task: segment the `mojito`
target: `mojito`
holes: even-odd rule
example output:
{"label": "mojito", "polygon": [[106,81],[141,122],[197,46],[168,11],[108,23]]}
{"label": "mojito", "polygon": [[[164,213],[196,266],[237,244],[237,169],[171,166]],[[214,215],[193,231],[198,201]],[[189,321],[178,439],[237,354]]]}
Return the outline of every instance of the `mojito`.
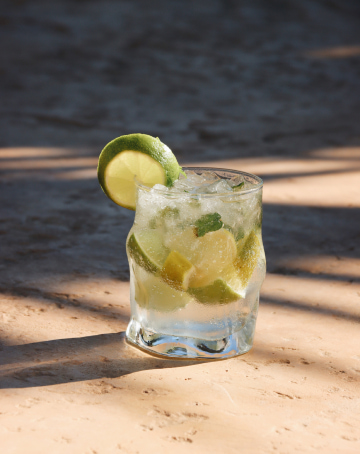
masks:
{"label": "mojito", "polygon": [[130,293],[132,318],[127,331],[127,340],[156,354],[178,357],[209,358],[223,358],[247,352],[252,346],[259,299],[259,291],[265,275],[265,258],[261,234],[262,212],[262,181],[257,177],[246,173],[214,168],[184,168],[185,173],[169,188],[162,185],[155,185],[151,188],[138,182],[135,222],[127,238],[127,251],[130,268]]}
{"label": "mojito", "polygon": [[262,216],[262,181],[258,176],[239,171],[213,168],[181,168],[171,150],[157,138],[142,134],[129,134],[115,139],[108,143],[99,155],[98,178],[102,189],[111,200],[122,207],[136,211],[134,224],[129,233],[126,245],[130,269],[130,285],[131,319],[126,332],[127,341],[149,352],[166,357],[222,359],[247,352],[252,347],[259,301],[259,291],[265,276],[265,258],[261,234]]}

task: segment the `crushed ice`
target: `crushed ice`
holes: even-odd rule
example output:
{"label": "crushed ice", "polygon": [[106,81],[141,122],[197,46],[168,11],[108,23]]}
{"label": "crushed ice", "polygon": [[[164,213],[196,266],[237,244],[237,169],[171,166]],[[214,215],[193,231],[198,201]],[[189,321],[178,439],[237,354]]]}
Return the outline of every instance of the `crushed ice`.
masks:
{"label": "crushed ice", "polygon": [[[222,178],[213,171],[205,171],[199,174],[191,170],[186,171],[187,178],[182,175],[175,182],[171,189],[157,183],[153,188],[155,190],[159,190],[171,193],[179,193],[202,194],[228,194],[238,192],[249,189],[255,186],[255,185],[246,180],[243,175],[237,175],[230,179]],[[240,188],[236,188],[240,183],[244,183]]]}

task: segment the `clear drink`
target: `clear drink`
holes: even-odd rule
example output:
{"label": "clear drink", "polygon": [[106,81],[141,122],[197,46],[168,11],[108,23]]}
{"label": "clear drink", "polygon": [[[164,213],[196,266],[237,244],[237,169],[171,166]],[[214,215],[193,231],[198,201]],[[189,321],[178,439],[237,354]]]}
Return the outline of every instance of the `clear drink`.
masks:
{"label": "clear drink", "polygon": [[150,352],[170,357],[195,358],[226,358],[247,352],[252,347],[259,301],[259,291],[265,276],[266,265],[261,233],[262,213],[262,181],[258,176],[220,168],[183,168],[187,177],[181,176],[171,189],[157,184],[152,189],[137,182],[136,220],[127,238],[127,251],[130,269],[130,293],[132,317],[126,332],[128,341]]}

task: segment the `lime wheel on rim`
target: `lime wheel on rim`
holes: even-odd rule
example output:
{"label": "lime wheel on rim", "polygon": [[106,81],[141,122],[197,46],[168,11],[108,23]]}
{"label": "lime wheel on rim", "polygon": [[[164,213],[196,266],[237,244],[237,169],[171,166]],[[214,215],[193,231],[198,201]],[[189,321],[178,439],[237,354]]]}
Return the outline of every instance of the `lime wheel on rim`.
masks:
{"label": "lime wheel on rim", "polygon": [[108,143],[102,151],[100,155],[97,169],[99,182],[103,190],[108,197],[117,204],[124,207],[132,210],[136,210],[136,188],[135,179],[145,185],[151,187],[156,184],[161,184],[165,186],[171,186],[178,177],[181,169],[174,155],[170,149],[157,138],[141,133],[121,136]]}

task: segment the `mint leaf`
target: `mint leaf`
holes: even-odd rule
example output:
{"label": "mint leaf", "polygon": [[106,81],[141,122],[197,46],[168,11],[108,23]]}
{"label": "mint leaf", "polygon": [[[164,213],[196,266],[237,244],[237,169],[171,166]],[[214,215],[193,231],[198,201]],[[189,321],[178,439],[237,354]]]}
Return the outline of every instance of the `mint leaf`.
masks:
{"label": "mint leaf", "polygon": [[221,215],[217,213],[213,213],[211,214],[204,215],[195,222],[196,232],[197,237],[201,237],[205,235],[205,234],[209,232],[218,230],[222,228],[224,224],[221,220]]}
{"label": "mint leaf", "polygon": [[242,182],[237,185],[232,187],[232,190],[236,190],[242,188],[244,186],[245,182]]}
{"label": "mint leaf", "polygon": [[245,234],[243,227],[238,227],[238,229],[235,236],[235,240],[238,241],[243,238],[244,238]]}
{"label": "mint leaf", "polygon": [[178,208],[166,207],[163,209],[158,211],[154,217],[150,219],[149,224],[148,224],[150,229],[155,229],[164,227],[165,221],[167,219],[178,219],[180,215],[180,212]]}
{"label": "mint leaf", "polygon": [[178,208],[166,207],[160,211],[158,215],[162,218],[172,219],[170,218],[178,218],[180,215],[180,211]]}

